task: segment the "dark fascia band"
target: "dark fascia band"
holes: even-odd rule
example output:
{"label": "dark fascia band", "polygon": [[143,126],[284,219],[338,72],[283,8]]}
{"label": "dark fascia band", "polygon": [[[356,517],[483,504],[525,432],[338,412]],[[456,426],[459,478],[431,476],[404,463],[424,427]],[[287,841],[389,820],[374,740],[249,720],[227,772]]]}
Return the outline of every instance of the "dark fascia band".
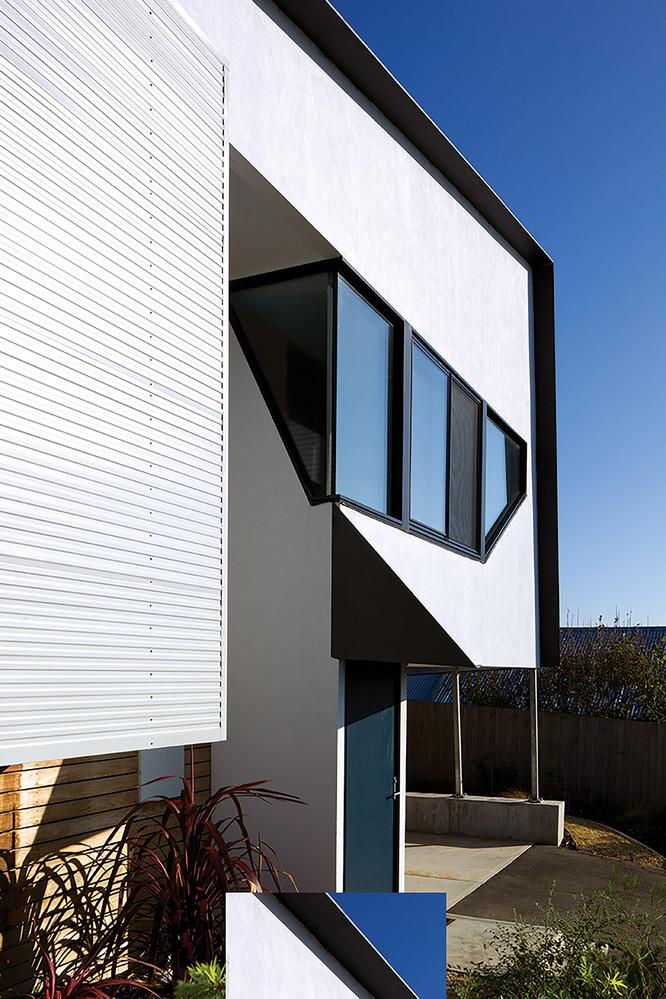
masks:
{"label": "dark fascia band", "polygon": [[343,911],[330,895],[323,893],[312,893],[284,892],[276,896],[284,907],[303,924],[333,957],[372,995],[388,999],[417,999],[416,995]]}
{"label": "dark fascia band", "polygon": [[537,547],[540,637],[540,665],[549,665],[559,661],[559,595],[557,474],[553,262],[545,251],[486,182],[327,0],[275,0],[275,4],[378,109],[455,188],[532,268],[533,291],[534,353],[536,391],[536,461]]}

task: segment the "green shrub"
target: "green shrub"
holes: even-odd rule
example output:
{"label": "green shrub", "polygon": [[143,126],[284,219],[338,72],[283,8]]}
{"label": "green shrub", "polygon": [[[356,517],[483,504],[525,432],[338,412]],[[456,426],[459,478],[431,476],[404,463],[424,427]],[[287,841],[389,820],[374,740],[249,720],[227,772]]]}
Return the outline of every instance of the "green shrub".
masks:
{"label": "green shrub", "polygon": [[[600,625],[585,643],[577,644],[567,633],[562,636],[559,661],[539,669],[539,704],[540,711],[661,722],[666,722],[666,643],[648,648],[639,629],[628,630],[619,627]],[[510,669],[506,671],[492,670],[464,674],[461,686],[463,702],[480,706],[525,709],[529,706],[529,689],[525,671]]]}
{"label": "green shrub", "polygon": [[175,999],[225,999],[226,991],[226,969],[214,958],[211,962],[195,964],[188,969],[187,979],[178,982],[175,987],[174,994]]}
{"label": "green shrub", "polygon": [[498,965],[482,964],[456,988],[457,999],[619,999],[666,999],[666,886],[654,892],[647,902],[639,902],[630,883],[620,889],[612,885],[605,891],[586,898],[579,897],[575,911],[567,914],[558,913],[550,905],[544,913],[543,927],[529,926],[521,922],[497,930],[491,938],[490,945],[500,957]]}

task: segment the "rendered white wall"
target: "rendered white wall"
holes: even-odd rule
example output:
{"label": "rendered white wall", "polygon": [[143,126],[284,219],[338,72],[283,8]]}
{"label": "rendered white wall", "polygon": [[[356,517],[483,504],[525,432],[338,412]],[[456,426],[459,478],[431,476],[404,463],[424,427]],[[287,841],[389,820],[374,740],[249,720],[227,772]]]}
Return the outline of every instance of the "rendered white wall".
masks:
{"label": "rendered white wall", "polygon": [[486,639],[466,650],[474,660],[490,665],[537,662],[533,453],[531,286],[529,269],[403,137],[377,111],[268,0],[184,0],[187,9],[208,35],[227,51],[234,78],[229,124],[231,144],[342,254],[487,401],[528,443],[528,499],[485,566],[429,546],[426,589],[441,582],[437,602],[450,605],[453,624],[461,637],[486,632]]}
{"label": "rendered white wall", "polygon": [[303,925],[274,898],[235,893],[227,896],[227,985],[229,999],[294,999],[298,997],[312,997],[318,999],[373,999],[370,995]]}
{"label": "rendered white wall", "polygon": [[294,876],[301,891],[334,890],[336,886],[338,663],[330,657],[331,506],[311,507],[239,346],[232,336],[230,359],[231,401],[229,495],[229,709],[227,742],[213,747],[213,786],[268,778],[274,788],[301,796],[307,805],[252,805],[254,824]]}

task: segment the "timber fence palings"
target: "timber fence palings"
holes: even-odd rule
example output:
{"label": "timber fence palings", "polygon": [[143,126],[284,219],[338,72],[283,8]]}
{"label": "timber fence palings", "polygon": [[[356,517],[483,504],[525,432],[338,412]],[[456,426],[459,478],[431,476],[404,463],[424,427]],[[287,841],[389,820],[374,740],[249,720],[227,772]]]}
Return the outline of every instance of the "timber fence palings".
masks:
{"label": "timber fence palings", "polygon": [[[649,809],[657,812],[666,811],[666,725],[654,722],[539,712],[542,797],[566,800],[567,810],[584,814],[618,814],[632,810]],[[527,710],[462,705],[463,772],[465,791],[471,794],[493,794],[508,790],[530,790],[529,720]],[[407,789],[453,793],[454,787],[452,706],[446,703],[408,701]]]}

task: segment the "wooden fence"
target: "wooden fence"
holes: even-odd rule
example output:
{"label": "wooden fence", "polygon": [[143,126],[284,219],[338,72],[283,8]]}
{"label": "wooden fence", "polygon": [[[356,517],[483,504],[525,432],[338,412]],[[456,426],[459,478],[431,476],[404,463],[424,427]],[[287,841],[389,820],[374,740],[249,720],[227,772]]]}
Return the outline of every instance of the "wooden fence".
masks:
{"label": "wooden fence", "polygon": [[[138,754],[134,752],[65,760],[46,761],[0,768],[0,998],[32,990],[36,950],[26,915],[26,907],[32,898],[33,880],[41,859],[59,851],[86,857],[91,848],[101,845],[131,806],[139,800]],[[211,760],[210,745],[195,746],[195,777],[198,797],[210,793]],[[189,774],[189,749],[185,749],[186,774]],[[40,895],[40,905],[47,899]]]}
{"label": "wooden fence", "polygon": [[[604,815],[645,808],[666,812],[666,724],[630,720],[559,714],[539,713],[542,797],[566,800],[568,809],[575,813]],[[465,791],[474,794],[490,794],[509,789],[530,789],[530,752],[528,711],[465,705],[462,709],[463,775]],[[452,705],[433,702],[410,701],[408,705],[408,786],[409,790],[453,791]]]}

